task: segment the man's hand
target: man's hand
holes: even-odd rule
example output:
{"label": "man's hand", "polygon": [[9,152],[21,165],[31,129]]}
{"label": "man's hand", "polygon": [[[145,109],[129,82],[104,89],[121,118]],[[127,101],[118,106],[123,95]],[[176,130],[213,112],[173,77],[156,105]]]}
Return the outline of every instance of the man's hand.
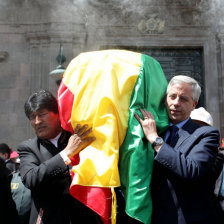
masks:
{"label": "man's hand", "polygon": [[154,117],[151,112],[145,110],[140,109],[140,113],[141,112],[144,119],[143,121],[136,112],[134,115],[137,120],[138,120],[142,127],[144,134],[148,141],[152,144],[158,135],[157,133],[156,124]]}
{"label": "man's hand", "polygon": [[78,124],[75,129],[74,132],[74,134],[70,137],[67,145],[65,149],[63,150],[69,158],[71,158],[78,153],[92,142],[95,140],[95,137],[88,137],[91,132],[92,132],[92,128],[86,129],[89,127],[86,125],[85,124],[82,128],[80,124]]}

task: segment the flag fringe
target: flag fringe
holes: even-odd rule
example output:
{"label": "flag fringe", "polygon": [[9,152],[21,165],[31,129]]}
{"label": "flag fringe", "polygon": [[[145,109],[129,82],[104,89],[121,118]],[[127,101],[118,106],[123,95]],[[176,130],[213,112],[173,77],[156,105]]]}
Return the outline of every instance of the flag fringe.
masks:
{"label": "flag fringe", "polygon": [[117,208],[117,203],[116,194],[113,186],[111,189],[112,196],[112,200],[111,215],[111,224],[116,224],[116,216],[117,210],[116,206]]}

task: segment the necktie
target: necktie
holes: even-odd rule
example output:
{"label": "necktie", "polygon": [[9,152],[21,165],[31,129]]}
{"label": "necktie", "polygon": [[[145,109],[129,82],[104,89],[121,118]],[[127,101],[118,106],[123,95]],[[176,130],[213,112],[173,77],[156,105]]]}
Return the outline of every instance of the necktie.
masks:
{"label": "necktie", "polygon": [[173,147],[173,145],[174,147],[177,141],[177,131],[179,130],[177,126],[173,125],[169,127],[170,133],[170,134],[166,142],[168,144]]}

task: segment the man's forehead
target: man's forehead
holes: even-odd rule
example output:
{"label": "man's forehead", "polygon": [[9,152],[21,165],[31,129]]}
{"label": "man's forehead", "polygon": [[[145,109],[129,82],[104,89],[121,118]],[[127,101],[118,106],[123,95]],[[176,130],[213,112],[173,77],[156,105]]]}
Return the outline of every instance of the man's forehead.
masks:
{"label": "man's forehead", "polygon": [[48,112],[50,111],[44,108],[43,109],[39,109],[36,111],[31,112],[30,115],[41,114],[39,113]]}
{"label": "man's forehead", "polygon": [[192,86],[190,84],[186,83],[176,83],[172,85],[171,84],[169,91],[170,92],[174,92],[178,91],[183,92],[187,91],[188,92],[192,92]]}

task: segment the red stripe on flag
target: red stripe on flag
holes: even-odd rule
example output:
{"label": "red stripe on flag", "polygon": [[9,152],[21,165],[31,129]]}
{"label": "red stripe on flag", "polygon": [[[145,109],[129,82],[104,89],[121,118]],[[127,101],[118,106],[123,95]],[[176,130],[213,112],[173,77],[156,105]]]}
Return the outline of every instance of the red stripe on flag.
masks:
{"label": "red stripe on flag", "polygon": [[70,189],[70,194],[88,207],[98,214],[101,218],[104,224],[108,224],[111,223],[111,213],[112,197],[111,190],[110,188],[94,187],[89,187],[77,185],[72,185]]}
{"label": "red stripe on flag", "polygon": [[73,129],[71,123],[71,116],[73,105],[74,104],[70,104],[67,102],[73,102],[74,96],[73,94],[63,82],[63,79],[58,89],[57,95],[58,97],[58,106],[60,118],[61,124],[63,129],[73,133]]}

